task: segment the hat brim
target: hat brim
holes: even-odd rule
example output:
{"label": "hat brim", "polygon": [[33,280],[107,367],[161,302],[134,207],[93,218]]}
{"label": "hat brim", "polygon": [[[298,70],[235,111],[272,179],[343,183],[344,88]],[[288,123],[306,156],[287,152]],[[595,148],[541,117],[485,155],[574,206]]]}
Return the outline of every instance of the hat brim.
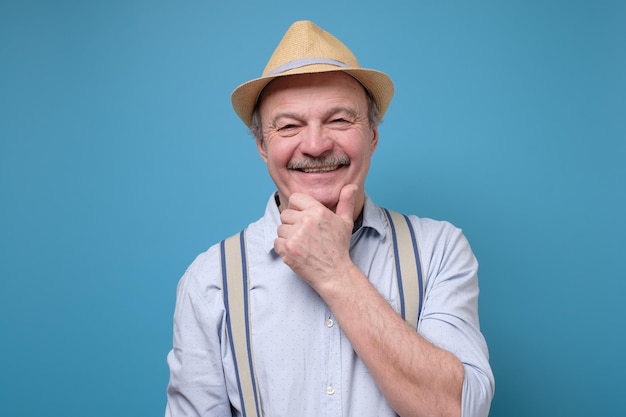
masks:
{"label": "hat brim", "polygon": [[252,115],[259,97],[263,89],[273,80],[280,77],[291,75],[342,71],[350,75],[360,82],[364,87],[372,96],[382,118],[385,113],[390,103],[394,93],[394,88],[392,80],[385,73],[375,70],[360,68],[345,68],[324,64],[316,64],[298,68],[275,75],[262,77],[243,83],[234,90],[231,96],[232,106],[242,121],[249,127],[252,125]]}

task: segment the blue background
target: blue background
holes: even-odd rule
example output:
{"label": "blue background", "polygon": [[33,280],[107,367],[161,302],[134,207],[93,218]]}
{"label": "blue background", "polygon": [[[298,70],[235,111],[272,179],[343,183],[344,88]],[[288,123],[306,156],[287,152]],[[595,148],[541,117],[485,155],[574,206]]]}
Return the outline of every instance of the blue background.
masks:
{"label": "blue background", "polygon": [[314,2],[172,1],[1,1],[0,5],[0,416],[162,416],[168,372],[165,360],[170,344],[176,282],[197,253],[259,217],[273,188],[251,139],[230,106],[230,91],[239,84],[258,75],[291,21],[309,18],[344,41],[366,66],[386,71],[394,80],[397,92],[380,131],[381,138],[367,185],[368,193],[381,205],[426,217],[450,220],[465,231],[480,261],[482,327],[489,342],[497,386],[491,416],[623,416],[626,327],[624,256],[626,225],[626,1],[318,1]]}

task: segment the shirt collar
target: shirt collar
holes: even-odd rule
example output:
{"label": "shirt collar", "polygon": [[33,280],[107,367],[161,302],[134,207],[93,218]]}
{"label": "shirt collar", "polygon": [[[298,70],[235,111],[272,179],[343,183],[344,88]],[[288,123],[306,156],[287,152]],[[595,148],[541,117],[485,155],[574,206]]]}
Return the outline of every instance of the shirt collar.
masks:
{"label": "shirt collar", "polygon": [[[280,213],[275,198],[275,192],[270,197],[266,206],[264,217],[264,250],[269,253],[274,247],[274,242],[277,237],[277,229],[280,223]],[[380,238],[385,238],[388,229],[386,218],[382,209],[373,202],[366,193],[365,198],[362,225],[360,229],[369,228],[375,230]]]}

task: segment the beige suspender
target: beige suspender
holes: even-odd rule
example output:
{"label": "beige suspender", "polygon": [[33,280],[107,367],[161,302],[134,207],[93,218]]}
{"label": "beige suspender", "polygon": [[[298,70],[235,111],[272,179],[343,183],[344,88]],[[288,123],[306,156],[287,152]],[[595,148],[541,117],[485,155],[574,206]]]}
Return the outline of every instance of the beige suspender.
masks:
{"label": "beige suspender", "polygon": [[[227,315],[227,330],[234,359],[243,417],[262,417],[259,389],[254,368],[252,344],[250,338],[249,289],[249,279],[247,271],[247,257],[245,245],[245,230],[228,238],[221,242],[221,258],[224,299]],[[423,296],[423,281],[418,246],[414,231],[407,216],[384,209],[390,230],[394,252],[396,279],[397,277],[401,315],[413,328],[417,329]]]}
{"label": "beige suspender", "polygon": [[247,259],[245,247],[245,230],[221,242],[222,271],[224,299],[227,315],[227,329],[230,339],[231,350],[233,354],[240,396],[243,417],[261,417],[260,398],[253,363],[253,352],[250,337],[250,322],[248,293],[249,281],[247,270]]}
{"label": "beige suspender", "polygon": [[[423,281],[422,277],[419,250],[412,226],[407,216],[396,212],[384,209],[392,234],[394,251],[394,256],[396,263],[396,271],[398,282],[398,288],[401,311],[401,315],[410,326],[417,329],[418,322],[423,296]],[[410,279],[404,279],[405,276]]]}

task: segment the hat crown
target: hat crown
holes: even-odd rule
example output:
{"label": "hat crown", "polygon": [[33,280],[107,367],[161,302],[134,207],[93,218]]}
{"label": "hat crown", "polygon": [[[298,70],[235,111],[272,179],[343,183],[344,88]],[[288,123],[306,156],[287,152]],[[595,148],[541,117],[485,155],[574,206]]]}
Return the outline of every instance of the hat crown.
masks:
{"label": "hat crown", "polygon": [[317,64],[329,64],[349,68],[361,68],[354,54],[340,41],[332,35],[310,21],[297,21],[291,25],[274,51],[263,72],[263,76],[281,73],[295,67]]}
{"label": "hat crown", "polygon": [[382,117],[385,113],[393,96],[394,88],[393,83],[388,75],[376,70],[361,68],[354,54],[339,40],[310,21],[304,20],[293,23],[289,28],[274,51],[263,72],[262,76],[239,85],[231,95],[231,101],[234,109],[243,122],[250,128],[255,107],[263,89],[274,79],[284,76],[342,71],[354,77],[366,90],[373,98]]}

